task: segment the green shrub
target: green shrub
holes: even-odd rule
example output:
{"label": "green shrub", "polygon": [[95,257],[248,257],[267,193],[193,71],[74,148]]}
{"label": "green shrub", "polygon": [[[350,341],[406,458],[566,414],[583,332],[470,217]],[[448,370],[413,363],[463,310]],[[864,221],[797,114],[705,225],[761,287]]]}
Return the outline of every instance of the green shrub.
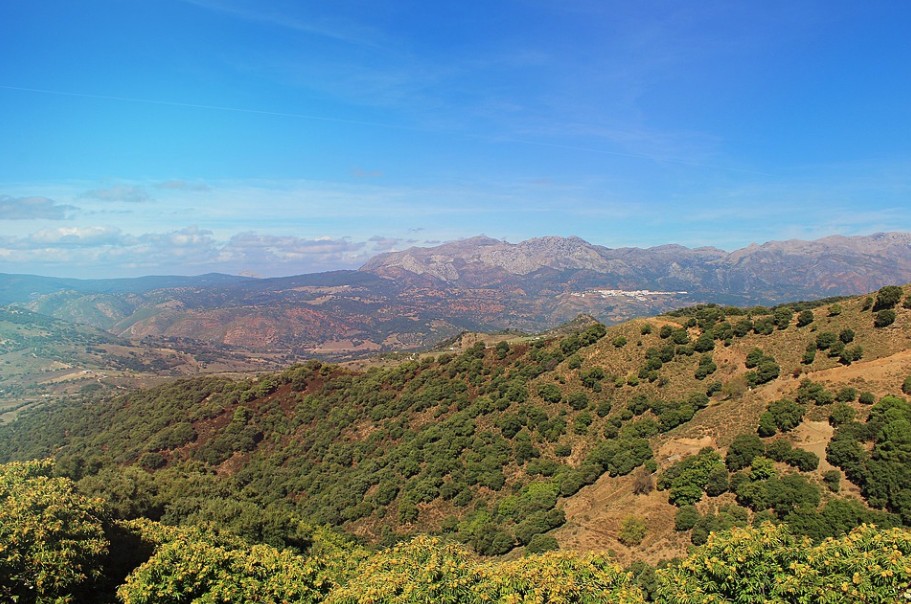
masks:
{"label": "green shrub", "polygon": [[877,311],[874,315],[874,327],[879,328],[886,327],[894,323],[896,316],[895,311],[890,309]]}
{"label": "green shrub", "polygon": [[559,545],[556,539],[552,535],[536,534],[530,540],[526,546],[525,550],[526,554],[533,554],[542,553],[550,551],[554,551],[559,549]]}
{"label": "green shrub", "polygon": [[884,309],[891,309],[895,307],[901,299],[903,292],[902,286],[886,286],[880,289],[877,293],[873,309],[874,312],[883,310]]}
{"label": "green shrub", "polygon": [[812,402],[818,405],[825,405],[834,402],[834,394],[824,388],[821,384],[806,379],[802,380],[796,392],[796,401],[801,404],[805,404]]}
{"label": "green shrub", "polygon": [[589,406],[589,398],[585,393],[581,392],[575,392],[568,397],[567,401],[570,406],[574,409],[578,411],[585,409]]}
{"label": "green shrub", "polygon": [[844,403],[838,403],[831,408],[829,418],[829,422],[834,428],[852,421],[855,418],[856,414],[855,410],[850,406]]}
{"label": "green shrub", "polygon": [[680,531],[684,531],[692,529],[694,527],[701,517],[698,511],[694,505],[685,505],[678,509],[675,515],[675,530]]}
{"label": "green shrub", "polygon": [[667,468],[659,477],[657,485],[660,490],[669,490],[669,502],[678,506],[693,504],[702,499],[704,493],[714,497],[728,489],[728,475],[720,454],[711,448],[705,448],[695,455],[689,456]]}
{"label": "green shrub", "polygon": [[559,388],[553,384],[545,384],[538,389],[538,394],[545,402],[552,403],[559,403],[562,399],[562,394]]}
{"label": "green shrub", "polygon": [[851,402],[857,398],[857,390],[852,387],[842,387],[836,394],[836,400],[840,402]]}
{"label": "green shrub", "polygon": [[823,482],[830,491],[834,493],[839,492],[841,475],[837,470],[829,470],[823,473]]}
{"label": "green shrub", "polygon": [[802,363],[808,365],[812,364],[814,362],[817,350],[817,346],[813,341],[807,344],[804,354],[802,358]]}
{"label": "green shrub", "polygon": [[636,546],[642,543],[648,532],[648,527],[645,519],[633,516],[629,516],[622,522],[620,531],[618,535],[618,540],[625,545],[630,546]]}
{"label": "green shrub", "polygon": [[797,427],[801,422],[806,411],[806,407],[789,399],[780,399],[769,404],[767,409],[771,416],[771,420],[778,429],[782,431],[789,431]]}
{"label": "green shrub", "polygon": [[728,470],[734,472],[750,466],[756,457],[764,454],[765,446],[757,435],[753,434],[739,434],[734,439],[728,449],[725,459],[725,464]]}
{"label": "green shrub", "polygon": [[831,332],[822,332],[817,334],[816,341],[816,345],[817,349],[822,350],[826,350],[832,346],[838,340],[836,334]]}

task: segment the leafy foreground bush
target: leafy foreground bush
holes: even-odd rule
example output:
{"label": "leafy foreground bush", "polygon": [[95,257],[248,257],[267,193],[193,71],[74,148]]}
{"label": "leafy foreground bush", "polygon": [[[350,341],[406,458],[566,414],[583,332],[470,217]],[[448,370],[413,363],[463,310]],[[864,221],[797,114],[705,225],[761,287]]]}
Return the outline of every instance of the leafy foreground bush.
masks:
{"label": "leafy foreground bush", "polygon": [[[445,602],[553,603],[644,602],[644,596],[630,574],[604,556],[555,551],[511,561],[480,559],[462,545],[423,535],[373,555],[342,573],[325,571],[333,565],[265,546],[213,545],[192,540],[184,530],[181,537],[163,544],[149,562],[137,568],[117,594],[128,604],[144,602],[193,603],[216,602],[325,602],[329,604],[411,604]],[[880,530],[865,524],[841,539],[828,539],[814,546],[809,539],[793,536],[785,526],[767,523],[758,528],[739,528],[709,536],[708,542],[679,564],[658,571],[655,601],[667,603],[861,602],[874,603],[896,602],[911,596],[911,532],[902,529]]]}
{"label": "leafy foreground bush", "polygon": [[861,525],[842,539],[827,539],[814,547],[809,539],[794,537],[785,526],[767,523],[757,528],[736,528],[728,532],[711,535],[707,543],[679,565],[658,571],[658,601],[676,604],[736,602],[853,602],[882,603],[903,601],[911,596],[911,532],[901,529],[881,531],[869,525]]}
{"label": "leafy foreground bush", "polygon": [[101,575],[99,562],[108,550],[101,519],[101,501],[78,495],[71,480],[50,477],[53,465],[49,462],[10,463],[0,466],[0,602],[63,602],[80,601],[78,593]]}
{"label": "leafy foreground bush", "polygon": [[[323,564],[314,557],[308,559],[263,545],[250,546],[244,551],[238,543],[217,545],[196,540],[186,531],[173,532],[147,563],[136,569],[118,591],[121,600],[129,604],[228,602],[325,602],[333,604],[398,604],[448,602],[564,602],[593,603],[605,601],[636,604],[644,601],[640,591],[620,566],[600,556],[552,552],[510,562],[487,562],[477,558],[461,545],[432,537],[422,536],[378,553],[351,569],[350,576],[330,578]],[[148,533],[153,524],[149,523],[140,528]],[[330,592],[334,581],[345,582]]]}
{"label": "leafy foreground bush", "polygon": [[[170,527],[145,519],[105,525],[98,512],[101,502],[77,495],[70,480],[48,477],[51,465],[42,461],[0,467],[0,597],[11,602],[114,602],[114,595],[124,604],[270,602],[408,604],[446,602],[550,603],[555,604],[610,602],[637,604],[646,601],[632,574],[602,555],[550,551],[510,561],[479,558],[462,545],[423,535],[369,556],[363,549],[316,528],[308,552],[251,543],[232,535],[214,535],[201,529]],[[881,530],[865,524],[839,539],[827,539],[816,545],[809,539],[793,536],[785,525],[765,524],[758,528],[737,528],[713,535],[686,560],[656,571],[655,601],[668,603],[777,602],[900,602],[911,598],[911,531],[904,529]]]}
{"label": "leafy foreground bush", "polygon": [[267,545],[215,544],[204,541],[185,532],[175,532],[171,539],[161,544],[149,560],[134,570],[116,593],[125,604],[177,604],[185,602],[293,602],[311,603],[320,602],[333,585],[323,573],[323,565],[315,558],[303,558],[289,549],[279,550]]}
{"label": "leafy foreground bush", "polygon": [[422,536],[375,555],[354,572],[355,582],[333,592],[326,602],[333,604],[400,604],[474,602],[507,602],[594,603],[604,602],[633,603],[644,602],[641,592],[619,565],[601,556],[558,552],[551,552],[506,562],[476,560],[463,546],[430,537]]}

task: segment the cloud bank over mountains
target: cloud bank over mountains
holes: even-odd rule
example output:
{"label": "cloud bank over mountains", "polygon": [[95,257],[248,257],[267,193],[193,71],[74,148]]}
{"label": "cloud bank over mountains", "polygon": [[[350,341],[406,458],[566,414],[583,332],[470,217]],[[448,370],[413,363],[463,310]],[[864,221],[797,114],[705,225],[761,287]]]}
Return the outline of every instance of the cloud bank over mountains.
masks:
{"label": "cloud bank over mountains", "polygon": [[212,231],[189,226],[175,231],[134,235],[115,228],[99,227],[63,227],[43,229],[22,237],[0,236],[0,264],[2,272],[33,273],[54,276],[69,276],[78,267],[79,274],[91,277],[156,274],[198,274],[213,272],[259,276],[278,276],[358,267],[375,254],[397,248],[414,241],[378,237],[365,241],[347,239],[319,238],[312,239],[290,236],[275,236],[249,231],[236,234],[226,239],[217,238]]}
{"label": "cloud bank over mountains", "polygon": [[714,192],[709,201],[698,204],[682,193],[659,203],[640,203],[636,195],[620,192],[600,198],[588,185],[506,178],[501,181],[469,180],[444,186],[422,183],[365,182],[354,177],[350,180],[212,180],[173,178],[138,180],[96,180],[0,185],[0,272],[80,277],[123,277],[165,273],[186,275],[217,272],[271,277],[358,267],[375,254],[463,239],[481,233],[510,242],[551,235],[579,237],[606,247],[647,247],[671,243],[694,247],[710,245],[731,251],[755,242],[791,239],[814,239],[834,234],[853,235],[911,229],[904,209],[860,207],[856,200],[868,195],[864,182],[842,182],[843,190],[797,184]]}

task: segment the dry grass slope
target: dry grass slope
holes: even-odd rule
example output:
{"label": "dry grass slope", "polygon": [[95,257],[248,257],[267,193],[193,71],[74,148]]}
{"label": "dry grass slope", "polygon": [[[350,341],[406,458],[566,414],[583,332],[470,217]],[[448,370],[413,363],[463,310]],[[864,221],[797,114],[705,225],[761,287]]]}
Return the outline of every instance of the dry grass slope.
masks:
{"label": "dry grass slope", "polygon": [[[756,431],[759,417],[770,401],[793,396],[803,379],[811,379],[834,393],[845,386],[872,393],[878,398],[900,392],[903,380],[911,374],[911,311],[898,304],[894,324],[876,329],[868,295],[812,309],[814,321],[807,326],[797,327],[796,312],[789,325],[768,335],[749,334],[741,338],[734,337],[727,347],[718,342],[712,356],[719,369],[702,383],[692,377],[700,355],[676,357],[658,372],[667,383],[640,381],[638,386],[608,387],[616,410],[638,394],[677,401],[717,380],[724,384],[723,391],[690,421],[652,441],[659,470],[709,445],[725,452],[736,434]],[[563,503],[568,522],[553,533],[563,548],[574,550],[612,549],[622,562],[640,559],[652,562],[686,554],[690,544],[686,536],[673,530],[676,507],[668,503],[666,491],[637,495],[633,493],[634,476],[612,477],[606,475]],[[644,362],[646,348],[666,343],[658,335],[662,325],[685,326],[686,317],[659,316],[615,326],[597,345],[587,349],[583,367],[599,365],[610,375],[628,379]],[[810,475],[820,482],[823,471],[834,469],[825,460],[825,449],[834,431],[827,421],[827,410],[813,406],[801,426],[786,436],[793,444],[819,455],[820,467]],[[863,359],[846,366],[820,349],[811,365],[801,362],[808,343],[824,332],[839,334],[846,329],[854,330],[853,343],[863,348]],[[754,347],[774,357],[782,368],[778,379],[751,389],[746,385],[744,361]],[[622,521],[631,516],[646,518],[649,531],[639,547],[628,548],[617,539]],[[703,511],[734,501],[730,493],[714,498],[706,498],[699,504]],[[842,476],[842,494],[859,496],[859,490]],[[620,334],[628,339],[627,345],[619,349],[610,343]],[[862,420],[869,408],[856,402],[852,404]],[[701,331],[693,326],[688,331],[693,341]],[[651,325],[651,334],[641,334],[645,324]],[[566,380],[577,379],[574,372],[566,371]],[[911,294],[911,287],[905,286],[903,300]]]}

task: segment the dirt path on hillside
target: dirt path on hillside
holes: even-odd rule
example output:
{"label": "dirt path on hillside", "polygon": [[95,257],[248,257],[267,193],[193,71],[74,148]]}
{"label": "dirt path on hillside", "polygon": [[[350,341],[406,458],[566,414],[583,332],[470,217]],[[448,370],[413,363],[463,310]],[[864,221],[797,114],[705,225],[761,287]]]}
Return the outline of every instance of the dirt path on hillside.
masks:
{"label": "dirt path on hillside", "polygon": [[901,351],[890,356],[872,360],[853,363],[849,366],[844,366],[805,373],[804,376],[815,381],[828,381],[841,383],[862,382],[872,382],[883,385],[890,392],[899,393],[903,381],[911,372],[911,349]]}
{"label": "dirt path on hillside", "polygon": [[790,434],[795,446],[809,451],[817,455],[820,459],[819,471],[822,472],[835,468],[825,460],[825,454],[826,448],[834,432],[834,428],[826,421],[817,421],[805,420],[796,428]]}

